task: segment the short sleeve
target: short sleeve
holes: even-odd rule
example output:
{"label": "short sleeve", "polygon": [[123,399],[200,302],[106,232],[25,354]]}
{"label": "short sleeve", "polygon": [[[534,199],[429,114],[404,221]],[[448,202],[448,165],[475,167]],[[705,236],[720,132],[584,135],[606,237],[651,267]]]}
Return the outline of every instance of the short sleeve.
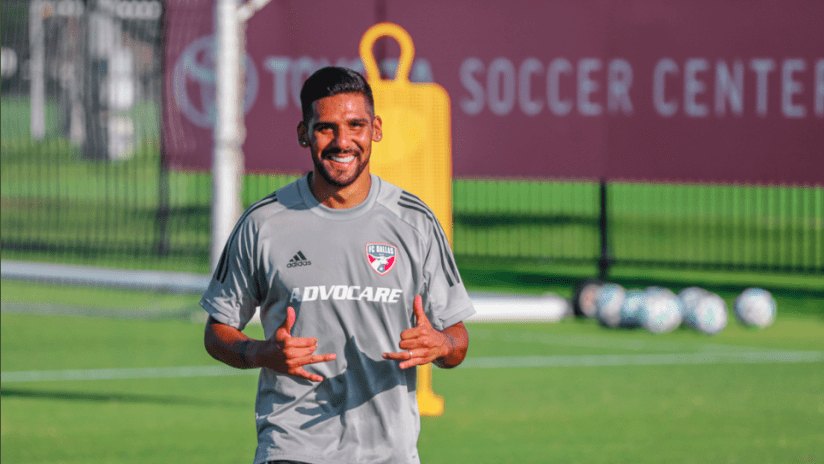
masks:
{"label": "short sleeve", "polygon": [[260,292],[255,274],[257,268],[256,263],[256,228],[251,221],[242,219],[233,232],[227,242],[209,285],[201,300],[200,304],[209,314],[213,318],[219,322],[243,330],[254,314],[256,309],[260,302]]}
{"label": "short sleeve", "polygon": [[441,330],[462,321],[476,313],[465,287],[454,259],[453,252],[439,223],[432,221],[430,230],[426,231],[425,236],[428,242],[425,246],[426,252],[423,269],[426,288],[424,303],[427,314],[434,328]]}

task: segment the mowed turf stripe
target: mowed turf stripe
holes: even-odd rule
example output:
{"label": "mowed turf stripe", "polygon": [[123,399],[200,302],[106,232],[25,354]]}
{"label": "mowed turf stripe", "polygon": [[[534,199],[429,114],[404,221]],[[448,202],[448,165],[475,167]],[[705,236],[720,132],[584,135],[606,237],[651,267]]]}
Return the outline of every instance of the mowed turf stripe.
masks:
{"label": "mowed turf stripe", "polygon": [[631,351],[651,351],[655,350],[681,352],[754,352],[758,351],[771,352],[769,348],[735,345],[729,345],[718,343],[676,341],[660,339],[634,339],[604,335],[566,334],[555,334],[532,332],[496,330],[473,326],[470,331],[471,338],[478,340],[559,346],[616,350],[621,349]]}
{"label": "mowed turf stripe", "polygon": [[658,354],[602,355],[540,356],[516,357],[483,357],[467,359],[460,367],[465,368],[525,368],[548,367],[591,367],[614,366],[669,365],[712,364],[748,364],[771,363],[807,363],[824,362],[824,352],[816,351],[797,351],[779,352],[764,352],[674,353]]}
{"label": "mowed turf stripe", "polygon": [[[461,369],[579,367],[665,365],[786,363],[811,363],[824,362],[824,351],[794,351],[780,352],[767,352],[639,354],[627,355],[584,355],[560,356],[494,357],[469,358],[461,365]],[[184,367],[101,369],[72,370],[29,371],[1,372],[2,383],[10,383],[52,381],[77,381],[164,378],[210,377],[244,375],[257,375],[258,370],[242,370],[221,366],[190,366]]]}
{"label": "mowed turf stripe", "polygon": [[211,377],[242,375],[257,375],[259,370],[244,370],[236,369],[226,366],[185,366],[183,367],[142,368],[123,368],[101,369],[28,371],[4,372],[0,373],[0,380],[4,383],[49,381],[75,381],[134,379]]}

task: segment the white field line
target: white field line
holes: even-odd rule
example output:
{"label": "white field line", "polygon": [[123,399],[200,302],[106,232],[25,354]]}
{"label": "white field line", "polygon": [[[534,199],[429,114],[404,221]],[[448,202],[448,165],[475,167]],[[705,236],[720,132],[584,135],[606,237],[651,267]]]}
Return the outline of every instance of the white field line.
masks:
{"label": "white field line", "polygon": [[87,266],[38,263],[6,260],[0,261],[2,278],[27,280],[43,282],[131,289],[178,293],[203,293],[209,284],[210,276],[177,272],[155,271],[144,271],[120,269],[102,268]]}
{"label": "white field line", "polygon": [[[813,363],[824,362],[824,351],[788,351],[784,352],[695,353],[608,355],[536,356],[522,357],[489,357],[469,358],[461,365],[461,369],[521,368],[586,367],[619,366],[663,365],[750,364],[779,363]],[[1,372],[0,377],[3,383],[58,381],[118,380],[129,379],[179,378],[257,375],[258,369],[241,370],[223,366],[188,366],[183,367],[99,369],[75,370],[25,371]]]}

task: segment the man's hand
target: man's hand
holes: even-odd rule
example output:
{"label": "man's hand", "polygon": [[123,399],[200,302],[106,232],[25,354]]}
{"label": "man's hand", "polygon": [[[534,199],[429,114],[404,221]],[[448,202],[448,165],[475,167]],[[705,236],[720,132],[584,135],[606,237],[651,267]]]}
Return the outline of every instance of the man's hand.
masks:
{"label": "man's hand", "polygon": [[423,309],[422,299],[419,294],[414,300],[413,309],[416,321],[416,326],[402,332],[399,346],[403,351],[383,354],[383,358],[402,361],[398,366],[404,369],[419,365],[424,365],[440,358],[448,358],[455,350],[455,344],[452,338],[445,333],[437,330],[432,326]]}
{"label": "man's hand", "polygon": [[270,368],[278,372],[288,374],[315,382],[320,382],[324,380],[322,376],[315,374],[311,374],[304,369],[305,365],[335,360],[337,356],[333,353],[316,355],[313,354],[317,348],[317,338],[293,337],[291,331],[296,319],[295,310],[288,306],[286,319],[276,331],[272,337],[264,341],[254,343],[249,347],[247,357],[251,365]]}

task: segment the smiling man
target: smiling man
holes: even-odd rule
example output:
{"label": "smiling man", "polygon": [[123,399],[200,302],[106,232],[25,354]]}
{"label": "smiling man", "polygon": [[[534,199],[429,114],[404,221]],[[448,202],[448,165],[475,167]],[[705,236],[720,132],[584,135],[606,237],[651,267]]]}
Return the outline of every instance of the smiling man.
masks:
{"label": "smiling man", "polygon": [[[419,198],[369,173],[372,143],[382,138],[381,118],[375,114],[371,88],[360,74],[344,68],[326,67],[309,76],[301,91],[303,117],[296,129],[299,144],[309,149],[314,166],[312,172],[252,205],[242,216],[228,241],[201,304],[209,314],[205,335],[206,350],[215,358],[236,368],[261,368],[256,405],[258,445],[254,462],[353,463],[420,463],[417,448],[420,425],[416,396],[416,366],[431,363],[447,369],[461,364],[467,352],[468,335],[462,321],[475,312],[459,274],[446,237],[434,214]],[[266,340],[252,340],[242,332],[258,306]]]}
{"label": "smiling man", "polygon": [[[382,138],[380,117],[373,114],[373,104],[366,95],[355,93],[340,93],[316,100],[308,105],[310,110],[298,126],[298,138],[301,145],[310,148],[316,177],[312,178],[312,191],[321,202],[332,208],[344,208],[359,204],[365,198],[371,184],[368,167],[371,154],[371,143],[378,141]],[[301,99],[313,97],[308,94]],[[355,194],[350,199],[347,194]]]}

